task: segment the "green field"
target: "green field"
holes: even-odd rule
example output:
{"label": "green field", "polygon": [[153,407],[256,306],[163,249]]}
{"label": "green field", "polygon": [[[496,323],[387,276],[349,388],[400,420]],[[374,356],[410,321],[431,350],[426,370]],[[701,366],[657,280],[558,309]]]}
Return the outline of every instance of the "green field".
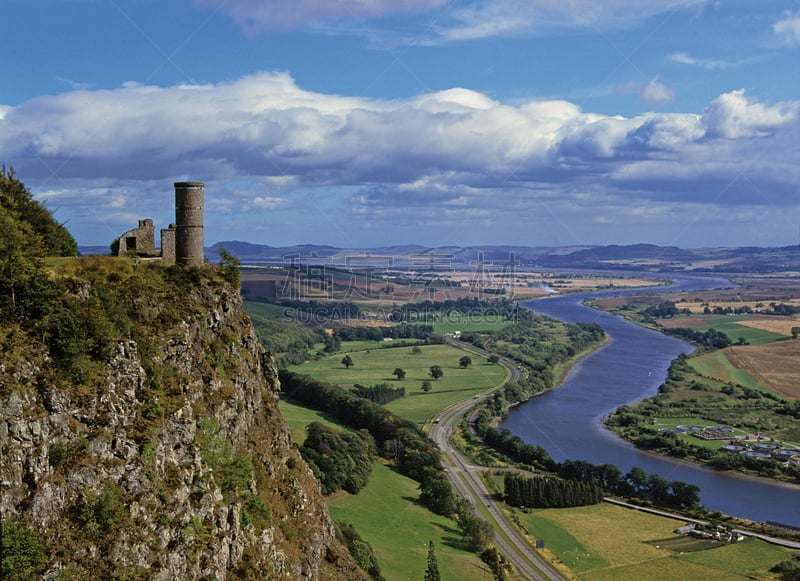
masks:
{"label": "green field", "polygon": [[283,306],[269,303],[254,301],[244,301],[244,308],[248,314],[268,318],[281,318],[292,312],[294,310]]}
{"label": "green field", "polygon": [[323,412],[310,409],[284,400],[279,400],[279,408],[291,431],[293,440],[295,444],[300,445],[304,442],[306,437],[305,430],[306,426],[315,421],[322,423],[329,426],[335,426],[340,429],[348,429],[328,419]]}
{"label": "green field", "polygon": [[368,485],[357,495],[343,495],[329,501],[328,506],[333,519],[352,523],[361,536],[372,546],[378,557],[382,573],[387,581],[422,580],[425,574],[428,543],[432,539],[435,545],[439,569],[443,580],[467,580],[492,579],[487,568],[476,555],[460,549],[461,537],[453,521],[431,513],[413,500],[418,496],[418,483],[399,474],[384,465],[376,464]]}
{"label": "green field", "polygon": [[733,343],[737,343],[740,337],[744,338],[750,345],[758,345],[786,339],[786,336],[756,328],[738,324],[738,322],[746,319],[747,315],[715,315],[707,318],[710,324],[694,328],[697,330],[705,330],[712,328],[728,335]]}
{"label": "green field", "polygon": [[504,328],[514,323],[514,321],[510,321],[497,314],[488,315],[474,314],[464,314],[458,311],[454,311],[444,314],[437,314],[436,320],[433,324],[434,332],[441,334],[453,333],[457,331],[467,332],[474,331],[496,331]]}
{"label": "green field", "polygon": [[[406,396],[390,403],[386,407],[400,416],[413,422],[422,423],[433,418],[443,409],[455,402],[473,397],[501,383],[506,376],[506,371],[502,366],[489,364],[486,359],[474,354],[469,354],[473,364],[466,368],[459,367],[459,359],[467,353],[449,345],[423,345],[420,353],[413,353],[411,347],[384,349],[372,349],[349,353],[354,365],[348,369],[341,362],[343,355],[339,354],[291,367],[291,371],[308,375],[316,379],[334,384],[349,385],[355,384],[370,385],[385,383],[406,389]],[[431,365],[440,365],[445,373],[439,380],[432,380],[428,374]],[[398,366],[407,372],[404,380],[397,380],[391,372]],[[432,389],[426,393],[420,390],[423,380],[430,380]]]}
{"label": "green field", "polygon": [[692,579],[735,580],[775,578],[767,572],[772,566],[790,557],[791,551],[753,539],[730,545],[707,541],[698,541],[677,535],[674,531],[682,522],[604,503],[599,505],[567,509],[552,509],[535,511],[531,514],[518,513],[530,532],[537,538],[545,542],[545,548],[566,564],[583,580],[626,580],[657,579],[661,581]]}
{"label": "green field", "polygon": [[[333,519],[347,522],[353,525],[364,540],[370,544],[376,552],[382,572],[387,581],[423,578],[425,573],[428,542],[434,540],[439,568],[444,581],[468,581],[492,578],[476,555],[460,549],[460,535],[453,521],[431,513],[416,502],[419,484],[376,461],[368,484],[357,496],[339,492],[326,500]],[[321,421],[329,425],[338,425],[324,418],[324,414],[281,400],[280,409],[291,429],[295,443],[300,444],[305,440],[305,426],[312,421]]]}
{"label": "green field", "polygon": [[730,382],[755,389],[769,391],[754,379],[751,375],[744,370],[739,369],[733,366],[721,350],[688,359],[689,365],[698,373],[707,377],[712,377],[724,382]]}

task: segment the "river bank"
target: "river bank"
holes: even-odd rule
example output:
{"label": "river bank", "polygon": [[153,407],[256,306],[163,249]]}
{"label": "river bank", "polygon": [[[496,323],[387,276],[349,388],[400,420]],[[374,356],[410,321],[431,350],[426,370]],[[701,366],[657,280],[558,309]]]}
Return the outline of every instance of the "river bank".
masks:
{"label": "river bank", "polygon": [[[796,501],[799,488],[778,486],[773,483],[736,478],[689,463],[644,453],[605,428],[600,420],[622,405],[631,404],[656,394],[666,377],[669,364],[680,354],[694,350],[688,343],[632,324],[621,318],[581,305],[585,298],[618,294],[610,291],[543,299],[521,304],[534,311],[567,322],[597,322],[609,336],[608,345],[588,355],[568,373],[561,388],[550,391],[514,408],[500,425],[520,437],[524,442],[543,446],[557,462],[567,459],[582,460],[595,464],[614,463],[623,473],[636,466],[670,480],[679,480],[700,486],[701,502],[710,510],[756,522],[773,521],[800,527],[800,507]],[[727,280],[683,277],[672,289],[688,290],[728,285]]]}

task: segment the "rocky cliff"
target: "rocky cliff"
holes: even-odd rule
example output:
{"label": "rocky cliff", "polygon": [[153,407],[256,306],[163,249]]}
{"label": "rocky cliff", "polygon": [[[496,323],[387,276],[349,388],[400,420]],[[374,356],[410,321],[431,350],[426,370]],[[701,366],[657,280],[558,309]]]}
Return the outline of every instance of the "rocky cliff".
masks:
{"label": "rocky cliff", "polygon": [[[3,521],[3,570],[21,578],[78,579],[93,577],[123,579],[360,579],[365,577],[337,540],[317,483],[292,444],[291,435],[277,408],[279,384],[272,358],[260,347],[236,289],[210,267],[194,269],[146,265],[136,268],[124,259],[80,259],[57,276],[68,291],[58,304],[73,314],[61,316],[59,326],[31,326],[22,322],[0,323],[0,509]],[[57,341],[65,323],[80,315],[76,329]],[[78,348],[72,348],[72,335],[83,338]]]}

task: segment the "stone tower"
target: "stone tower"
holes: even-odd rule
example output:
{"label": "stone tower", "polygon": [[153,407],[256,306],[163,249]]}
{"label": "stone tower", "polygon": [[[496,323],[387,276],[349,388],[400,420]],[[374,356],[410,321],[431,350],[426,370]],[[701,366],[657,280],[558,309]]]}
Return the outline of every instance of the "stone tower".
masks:
{"label": "stone tower", "polygon": [[204,261],[203,211],[204,203],[204,182],[199,182],[174,182],[175,192],[175,209],[176,215],[175,230],[175,260],[177,264],[190,265],[202,265]]}

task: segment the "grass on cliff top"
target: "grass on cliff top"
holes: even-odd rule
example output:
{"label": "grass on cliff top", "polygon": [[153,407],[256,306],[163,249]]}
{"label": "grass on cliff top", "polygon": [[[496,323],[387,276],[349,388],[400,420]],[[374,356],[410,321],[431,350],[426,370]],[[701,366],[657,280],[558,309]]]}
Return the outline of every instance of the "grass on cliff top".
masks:
{"label": "grass on cliff top", "polygon": [[[477,581],[491,578],[486,568],[476,555],[463,550],[460,545],[461,537],[453,521],[432,513],[416,502],[419,495],[418,483],[396,472],[380,462],[376,462],[367,486],[356,496],[340,492],[326,499],[332,519],[351,523],[364,540],[370,544],[376,553],[382,573],[387,581],[404,581],[408,579],[423,579],[425,573],[428,542],[433,539],[442,581]],[[322,413],[280,400],[280,410],[291,429],[295,443],[301,444],[305,437],[305,426],[312,421],[319,421],[343,429],[348,429],[330,421]]]}
{"label": "grass on cliff top", "polygon": [[[405,387],[406,396],[392,402],[385,407],[400,416],[413,422],[422,423],[436,416],[441,410],[454,403],[484,392],[502,382],[507,371],[501,366],[489,364],[485,358],[458,349],[449,345],[420,345],[420,353],[414,353],[412,346],[386,349],[372,349],[349,353],[354,365],[348,369],[341,362],[344,355],[338,354],[290,368],[294,372],[308,375],[318,380],[341,385],[372,385],[386,383],[395,388]],[[434,381],[429,375],[429,368],[434,365],[442,366],[444,376]],[[399,367],[406,371],[405,380],[397,380],[392,371]],[[459,359],[467,354],[473,363],[467,368],[460,367]],[[431,391],[426,393],[421,390],[423,380],[430,380]]]}
{"label": "grass on cliff top", "polygon": [[684,523],[678,520],[665,518],[604,503],[598,505],[565,509],[536,510],[529,514],[517,513],[528,529],[536,538],[545,541],[545,548],[566,564],[583,580],[610,580],[616,581],[650,579],[662,581],[693,579],[735,580],[776,578],[767,572],[771,567],[798,553],[754,539],[730,545],[709,541],[686,544],[687,538],[673,532]]}

